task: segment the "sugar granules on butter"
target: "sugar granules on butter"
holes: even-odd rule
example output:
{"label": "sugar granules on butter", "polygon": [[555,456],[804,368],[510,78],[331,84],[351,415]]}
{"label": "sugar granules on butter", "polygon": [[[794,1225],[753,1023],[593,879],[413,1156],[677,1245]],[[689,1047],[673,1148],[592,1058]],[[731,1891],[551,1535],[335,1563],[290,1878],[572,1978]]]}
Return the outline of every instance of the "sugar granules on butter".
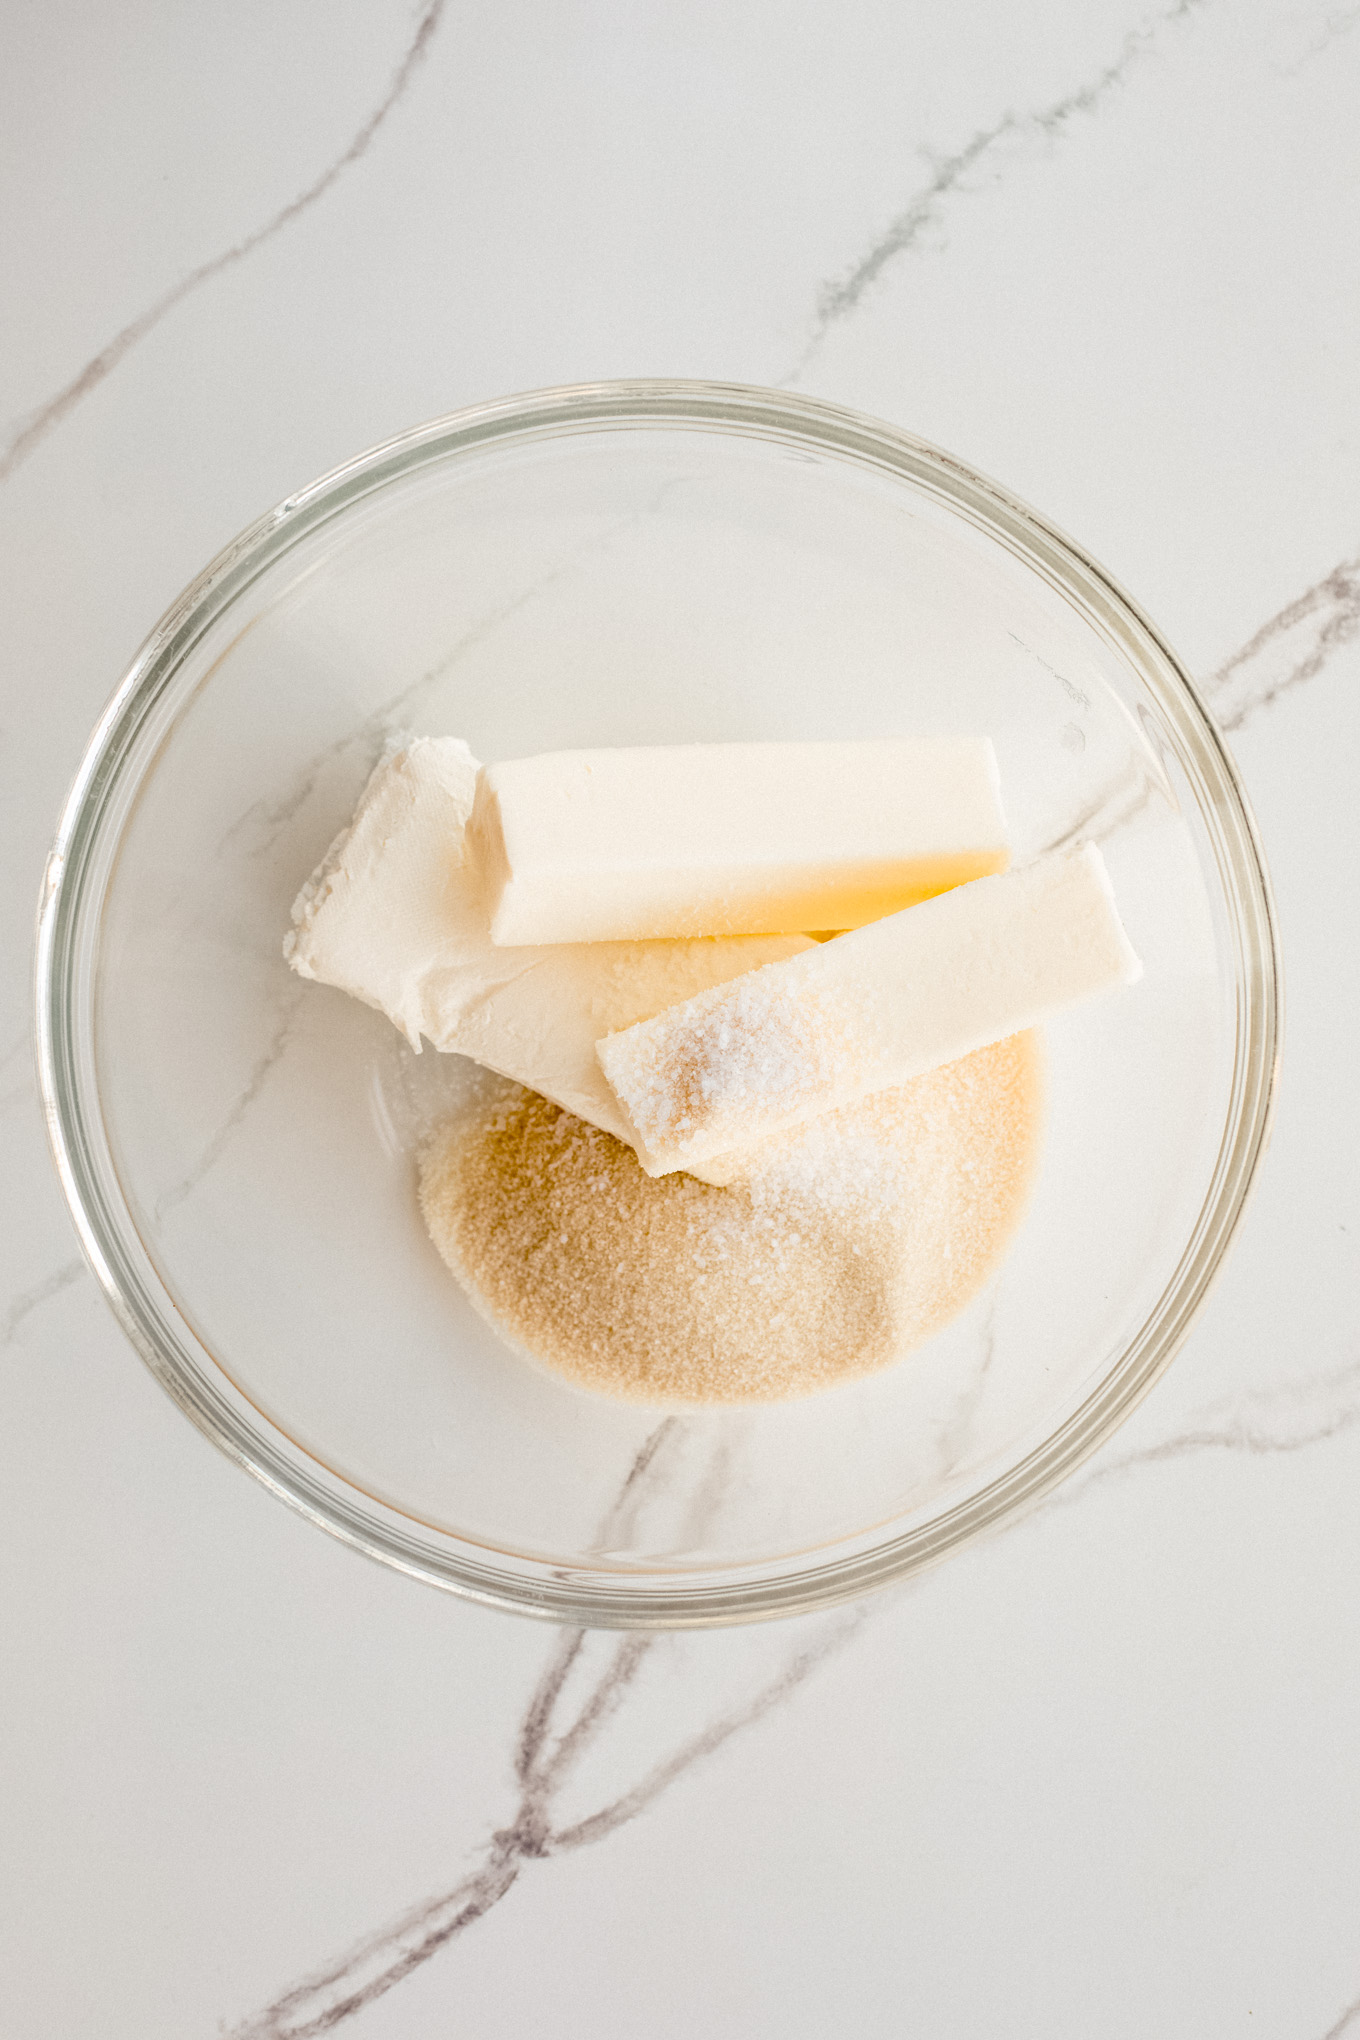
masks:
{"label": "sugar granules on butter", "polygon": [[1038,1034],[1019,1034],[797,1129],[751,1179],[723,1190],[682,1174],[646,1176],[632,1149],[531,1092],[505,1084],[472,1115],[441,1130],[422,1159],[421,1204],[435,1246],[484,1315],[526,1353],[586,1389],[660,1406],[757,1403],[796,1396],[876,1371],[917,1346],[961,1310],[994,1270],[1021,1217],[1034,1174],[1042,1114],[1042,1055]]}
{"label": "sugar granules on butter", "polygon": [[600,1040],[596,1056],[627,1120],[626,1130],[650,1175],[686,1168],[729,1181],[722,1158],[1038,1024],[1080,1001],[1135,981],[1143,969],[1120,923],[1112,889],[1099,850],[1089,842],[1004,874],[985,877],[716,986]]}

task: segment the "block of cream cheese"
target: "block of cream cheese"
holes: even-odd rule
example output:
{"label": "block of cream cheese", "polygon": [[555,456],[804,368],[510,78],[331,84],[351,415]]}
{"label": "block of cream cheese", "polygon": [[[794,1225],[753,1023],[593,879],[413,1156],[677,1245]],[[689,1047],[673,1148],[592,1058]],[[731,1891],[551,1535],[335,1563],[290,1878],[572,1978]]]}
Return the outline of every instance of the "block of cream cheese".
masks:
{"label": "block of cream cheese", "polygon": [[594,1054],[598,1038],[739,974],[815,945],[793,936],[511,949],[492,945],[479,889],[463,852],[479,765],[464,742],[451,739],[419,739],[374,770],[354,817],[296,900],[284,954],[299,975],[339,987],[388,1015],[418,1052],[424,1036],[438,1049],[461,1053],[529,1087],[625,1141],[631,1137]]}
{"label": "block of cream cheese", "polygon": [[1008,852],[992,744],[978,738],[911,738],[859,742],[731,744],[560,752],[483,768],[469,835],[482,873],[494,943],[507,945],[671,938],[854,928],[1006,866]]}
{"label": "block of cream cheese", "polygon": [[702,994],[673,1009],[603,1039],[599,1060],[621,1105],[644,1167],[651,1175],[704,1166],[721,1182],[746,1171],[721,1159],[801,1123],[1042,1022],[1078,1000],[1141,976],[1141,965],[1122,929],[1101,853],[1089,844],[1002,875],[989,876]]}

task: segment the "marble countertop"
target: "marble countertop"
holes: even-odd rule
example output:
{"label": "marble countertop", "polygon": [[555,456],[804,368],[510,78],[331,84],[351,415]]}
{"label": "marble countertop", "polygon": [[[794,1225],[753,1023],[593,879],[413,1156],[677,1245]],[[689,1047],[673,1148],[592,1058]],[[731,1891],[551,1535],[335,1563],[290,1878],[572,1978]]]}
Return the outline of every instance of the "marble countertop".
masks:
{"label": "marble countertop", "polygon": [[[510,2036],[1043,2036],[1043,2040],[1335,2040],[1360,2031],[1359,1491],[1354,784],[1360,753],[1360,7],[1337,0],[888,4],[359,4],[93,6],[12,7],[1,30],[2,267],[10,285],[0,426],[4,647],[0,1508],[3,1512],[4,2033],[18,2040]],[[565,1634],[468,1606],[365,1563],[297,1518],[211,1450],[138,1364],[83,1267],[48,1160],[30,1067],[28,956],[40,871],[57,810],[95,715],[151,622],[204,561],[259,511],[340,459],[416,421],[513,389],[641,373],[778,383],[876,412],[945,446],[1040,506],[1129,586],[1206,684],[1242,766],[1278,887],[1290,1009],[1284,1088],[1272,1150],[1232,1260],[1182,1356],[1118,1437],[1039,1513],[907,1587],[817,1620],[662,1640]]]}

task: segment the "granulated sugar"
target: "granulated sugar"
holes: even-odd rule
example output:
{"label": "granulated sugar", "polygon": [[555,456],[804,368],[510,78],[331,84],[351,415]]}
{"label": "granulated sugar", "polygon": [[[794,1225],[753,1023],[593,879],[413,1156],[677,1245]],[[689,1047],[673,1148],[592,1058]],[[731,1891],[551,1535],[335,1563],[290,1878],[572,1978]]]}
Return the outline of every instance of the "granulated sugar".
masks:
{"label": "granulated sugar", "polygon": [[753,972],[715,989],[723,995],[716,1000],[699,996],[687,1003],[692,1016],[684,1025],[634,1048],[630,1066],[630,1112],[646,1142],[667,1145],[703,1126],[732,1129],[728,1137],[738,1139],[753,1107],[793,1113],[825,1095],[839,1068],[859,1046],[855,1026],[840,1015],[837,1027],[826,1003],[800,987],[772,994],[765,972]]}
{"label": "granulated sugar", "polygon": [[795,1396],[878,1370],[921,1343],[959,1312],[992,1273],[1022,1214],[1035,1168],[1042,1108],[1040,1040],[1033,1033],[1016,1036],[797,1129],[767,1151],[758,1176],[722,1189],[680,1173],[650,1179],[629,1148],[529,1091],[507,1083],[476,1111],[442,1130],[423,1157],[420,1201],[434,1244],[479,1308],[516,1346],[582,1386],[614,1396],[661,1406],[755,1403]]}

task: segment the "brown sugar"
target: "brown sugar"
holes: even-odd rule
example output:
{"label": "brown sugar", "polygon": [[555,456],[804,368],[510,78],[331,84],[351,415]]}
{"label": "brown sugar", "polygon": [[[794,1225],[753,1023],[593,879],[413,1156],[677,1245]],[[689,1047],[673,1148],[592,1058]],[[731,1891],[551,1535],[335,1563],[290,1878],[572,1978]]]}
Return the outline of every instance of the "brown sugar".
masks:
{"label": "brown sugar", "polygon": [[963,1308],[995,1268],[1023,1213],[1035,1169],[1042,1115],[1042,1056],[1038,1035],[1015,1036],[804,1126],[762,1152],[759,1174],[723,1189],[681,1173],[648,1178],[629,1147],[520,1086],[505,1083],[470,1114],[441,1129],[423,1157],[420,1192],[425,1220],[438,1251],[486,1317],[521,1351],[584,1388],[661,1407],[755,1403],[797,1396],[876,1371],[917,1347]]}

